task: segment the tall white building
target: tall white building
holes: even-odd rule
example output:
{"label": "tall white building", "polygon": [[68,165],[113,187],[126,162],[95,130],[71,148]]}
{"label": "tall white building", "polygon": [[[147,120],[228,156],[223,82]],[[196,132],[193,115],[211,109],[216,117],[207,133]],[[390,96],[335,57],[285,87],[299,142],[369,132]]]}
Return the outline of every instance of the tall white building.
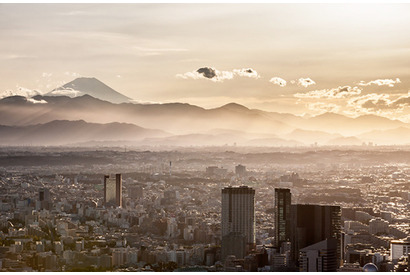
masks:
{"label": "tall white building", "polygon": [[[241,186],[239,187],[227,187],[222,189],[222,243],[223,241],[222,252],[223,257],[228,255],[224,255],[224,251],[235,251],[231,249],[237,243],[242,243],[237,239],[242,236],[246,245],[246,251],[255,245],[255,211],[254,204],[255,190],[246,186]],[[242,255],[244,254],[238,251],[238,255]],[[244,247],[242,245],[237,248]],[[231,240],[236,243],[231,243]]]}

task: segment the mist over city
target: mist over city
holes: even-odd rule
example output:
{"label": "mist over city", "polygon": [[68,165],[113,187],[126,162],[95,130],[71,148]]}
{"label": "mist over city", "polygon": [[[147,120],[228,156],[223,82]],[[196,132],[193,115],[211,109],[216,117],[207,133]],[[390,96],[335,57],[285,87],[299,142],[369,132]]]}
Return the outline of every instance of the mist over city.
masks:
{"label": "mist over city", "polygon": [[410,228],[410,75],[408,68],[410,57],[410,4],[329,4],[238,3],[222,4],[113,4],[12,4],[0,3],[0,272],[132,271],[153,272],[409,272]]}

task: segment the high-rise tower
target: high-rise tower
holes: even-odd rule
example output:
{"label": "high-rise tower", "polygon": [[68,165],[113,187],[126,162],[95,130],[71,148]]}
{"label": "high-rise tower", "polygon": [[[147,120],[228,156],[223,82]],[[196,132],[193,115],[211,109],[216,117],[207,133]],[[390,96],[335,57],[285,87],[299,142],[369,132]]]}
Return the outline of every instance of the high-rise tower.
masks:
{"label": "high-rise tower", "polygon": [[275,246],[279,248],[283,242],[287,242],[290,241],[291,219],[291,196],[290,189],[276,188],[275,189],[274,207],[275,211]]}
{"label": "high-rise tower", "polygon": [[222,189],[222,256],[224,260],[227,255],[234,255],[238,258],[242,258],[245,256],[246,252],[253,248],[255,244],[255,211],[254,204],[255,190],[246,186],[241,186],[239,187],[227,187]]}
{"label": "high-rise tower", "polygon": [[105,175],[104,178],[104,205],[109,206],[113,206],[122,207],[122,178],[121,174],[117,174],[116,173],[115,178],[111,178],[109,175]]}
{"label": "high-rise tower", "polygon": [[337,267],[339,267],[341,258],[341,211],[340,206],[318,205],[310,205],[299,204],[291,206],[292,223],[291,228],[292,230],[291,235],[291,239],[293,259],[296,260],[299,258],[299,253],[301,249],[322,241],[331,238],[336,240],[337,250]]}

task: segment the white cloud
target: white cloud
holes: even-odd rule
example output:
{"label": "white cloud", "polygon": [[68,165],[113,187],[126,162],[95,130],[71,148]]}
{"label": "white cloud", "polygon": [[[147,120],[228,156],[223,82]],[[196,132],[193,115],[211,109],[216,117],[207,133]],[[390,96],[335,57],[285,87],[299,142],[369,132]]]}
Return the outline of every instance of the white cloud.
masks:
{"label": "white cloud", "polygon": [[41,92],[37,90],[33,90],[26,88],[18,86],[16,90],[15,91],[11,90],[8,90],[0,94],[0,98],[3,98],[13,96],[22,96],[28,98],[34,97],[34,96],[43,94]]}
{"label": "white cloud", "polygon": [[410,93],[402,95],[396,98],[392,99],[390,94],[380,94],[372,93],[362,96],[353,98],[348,101],[347,105],[357,109],[358,110],[372,110],[374,111],[391,109],[397,110],[401,110],[407,106],[410,106]]}
{"label": "white cloud", "polygon": [[349,97],[361,94],[362,90],[361,89],[357,87],[343,86],[339,86],[338,88],[326,89],[310,91],[305,93],[298,93],[294,94],[294,97],[301,98],[322,98],[337,99]]}
{"label": "white cloud", "polygon": [[379,86],[385,86],[394,87],[395,84],[401,83],[400,79],[398,78],[394,79],[396,80],[390,79],[380,79],[374,80],[367,82],[362,81],[359,83],[357,84],[360,86],[368,86],[374,84],[378,85]]}
{"label": "white cloud", "polygon": [[209,67],[204,67],[195,71],[189,72],[182,74],[177,74],[176,77],[184,79],[206,79],[210,80],[214,82],[222,82],[225,80],[229,80],[233,78],[234,77],[234,73],[229,71],[219,71],[213,68]]}
{"label": "white cloud", "polygon": [[236,76],[243,77],[247,77],[257,79],[261,77],[254,69],[250,68],[235,69],[231,71],[220,71],[214,68],[210,67],[202,67],[195,71],[189,72],[182,74],[177,74],[175,77],[185,79],[206,79],[210,80],[214,82],[223,82],[224,80],[228,80],[232,79]]}
{"label": "white cloud", "polygon": [[59,96],[63,96],[76,97],[82,95],[82,93],[83,92],[72,89],[68,88],[68,89],[55,90],[49,93],[52,95]]}
{"label": "white cloud", "polygon": [[316,84],[316,82],[309,78],[299,78],[298,81],[298,85],[305,86],[303,87],[308,87],[308,86]]}
{"label": "white cloud", "polygon": [[27,98],[27,101],[32,103],[35,104],[44,104],[49,103],[43,99],[39,100],[37,100],[33,98]]}
{"label": "white cloud", "polygon": [[278,85],[282,87],[285,87],[287,83],[287,81],[279,77],[274,77],[270,79],[270,82],[274,84]]}
{"label": "white cloud", "polygon": [[54,74],[51,73],[43,72],[42,75],[43,78],[47,78],[52,76]]}
{"label": "white cloud", "polygon": [[234,73],[239,76],[244,77],[248,77],[257,79],[261,77],[260,76],[254,69],[250,68],[244,68],[240,69],[234,69],[233,72]]}
{"label": "white cloud", "polygon": [[8,90],[0,94],[0,99],[3,98],[14,96],[20,96],[25,97],[27,101],[36,104],[43,104],[48,103],[44,100],[37,100],[31,97],[33,97],[39,95],[41,95],[41,92],[22,87],[17,87],[16,91]]}

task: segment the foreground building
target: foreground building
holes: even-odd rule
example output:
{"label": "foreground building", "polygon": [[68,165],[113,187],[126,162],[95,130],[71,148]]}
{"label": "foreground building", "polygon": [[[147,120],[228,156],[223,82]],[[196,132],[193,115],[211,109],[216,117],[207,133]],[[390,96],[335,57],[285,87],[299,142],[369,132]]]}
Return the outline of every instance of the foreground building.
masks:
{"label": "foreground building", "polygon": [[241,186],[239,187],[227,187],[222,189],[222,257],[223,261],[228,255],[234,255],[238,258],[243,258],[243,256],[255,246],[255,208],[254,204],[255,190],[246,186]]}

